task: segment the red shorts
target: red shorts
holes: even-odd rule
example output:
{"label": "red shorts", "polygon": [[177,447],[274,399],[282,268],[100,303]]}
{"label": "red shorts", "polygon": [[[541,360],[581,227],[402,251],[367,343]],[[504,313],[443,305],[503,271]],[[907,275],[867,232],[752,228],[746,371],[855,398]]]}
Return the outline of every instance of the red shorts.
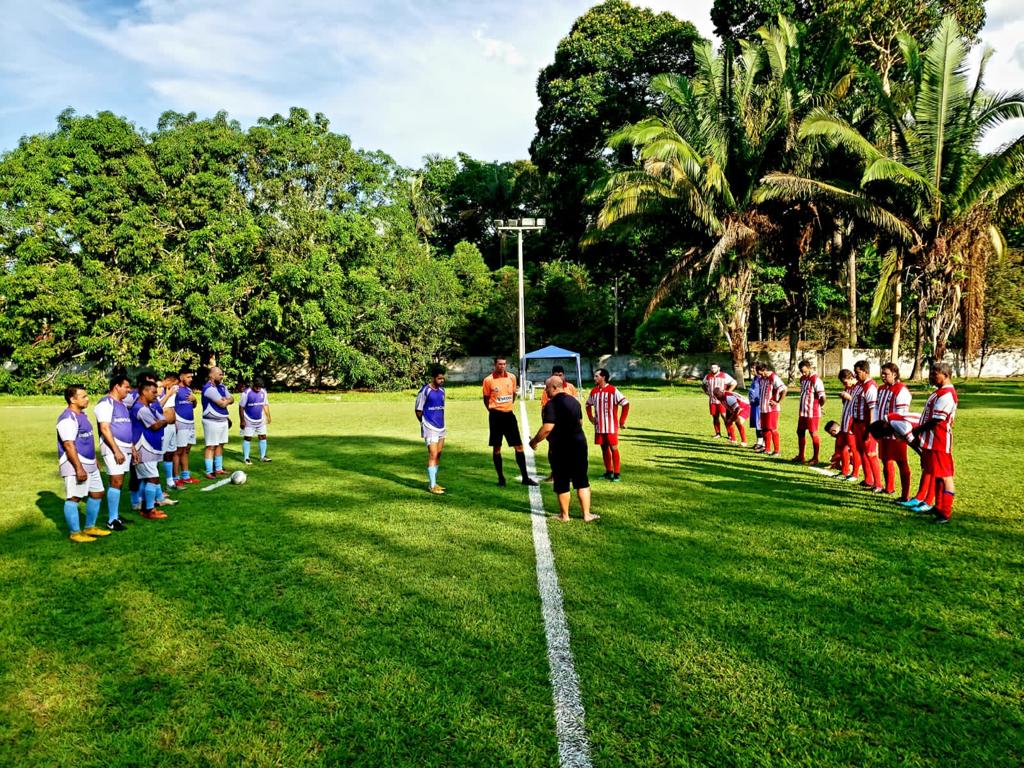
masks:
{"label": "red shorts", "polygon": [[775,411],[761,412],[759,426],[764,431],[777,431],[778,427],[780,411],[774,410]]}
{"label": "red shorts", "polygon": [[738,409],[735,414],[733,418],[734,421],[740,419],[745,421],[749,420],[750,416],[750,408],[749,404],[740,403]]}
{"label": "red shorts", "polygon": [[868,431],[868,424],[864,421],[853,421],[852,428],[853,435],[856,441],[857,449],[863,457],[877,450],[877,441]]}
{"label": "red shorts", "polygon": [[709,411],[711,416],[722,416],[726,415],[726,408],[725,404],[720,402],[714,403],[709,403]]}
{"label": "red shorts", "polygon": [[952,455],[948,453],[926,449],[922,449],[921,460],[922,471],[936,478],[954,477],[954,465]]}
{"label": "red shorts", "polygon": [[907,463],[907,444],[903,440],[891,438],[885,438],[878,441],[879,451],[879,458],[884,463],[892,461],[901,464]]}
{"label": "red shorts", "polygon": [[820,417],[808,417],[800,416],[798,419],[797,432],[805,430],[814,433],[818,432]]}
{"label": "red shorts", "polygon": [[595,444],[599,445],[618,446],[618,433],[595,433]]}

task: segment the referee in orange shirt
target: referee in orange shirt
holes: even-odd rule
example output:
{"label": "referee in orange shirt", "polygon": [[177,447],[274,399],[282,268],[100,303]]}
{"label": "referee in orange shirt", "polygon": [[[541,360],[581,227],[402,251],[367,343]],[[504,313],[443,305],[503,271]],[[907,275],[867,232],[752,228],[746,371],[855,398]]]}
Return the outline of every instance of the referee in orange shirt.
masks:
{"label": "referee in orange shirt", "polygon": [[494,371],[484,379],[482,388],[483,402],[489,413],[489,444],[493,450],[492,458],[498,478],[498,486],[506,486],[501,449],[503,438],[514,450],[517,463],[521,471],[523,485],[534,486],[539,484],[528,475],[524,450],[517,419],[513,410],[516,388],[516,377],[507,371],[507,360],[503,357],[496,357],[494,361]]}

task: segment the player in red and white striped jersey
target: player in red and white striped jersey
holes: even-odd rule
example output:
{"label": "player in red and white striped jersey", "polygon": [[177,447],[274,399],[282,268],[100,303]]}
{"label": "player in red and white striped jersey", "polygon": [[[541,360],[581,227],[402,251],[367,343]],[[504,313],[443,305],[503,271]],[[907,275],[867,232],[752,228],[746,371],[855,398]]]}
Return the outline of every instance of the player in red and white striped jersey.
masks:
{"label": "player in red and white striped jersey", "polygon": [[853,400],[853,432],[857,449],[860,454],[864,475],[863,486],[879,493],[883,492],[883,483],[878,455],[877,442],[868,430],[869,424],[876,420],[878,391],[877,385],[871,377],[869,364],[865,359],[854,364],[854,373],[858,381]]}
{"label": "player in red and white striped jersey", "polygon": [[780,406],[788,391],[786,386],[770,366],[764,363],[759,363],[757,368],[760,379],[759,405],[760,411],[760,425],[765,437],[765,454],[777,456],[781,454],[778,425],[780,413]]}
{"label": "player in red and white striped jersey", "polygon": [[798,454],[792,461],[801,463],[805,463],[806,433],[810,433],[813,449],[811,464],[818,465],[820,458],[820,440],[818,436],[818,432],[821,410],[826,400],[824,384],[818,376],[812,372],[811,363],[807,360],[803,360],[797,365],[801,374],[800,383],[800,402],[797,431],[798,439]]}
{"label": "player in red and white striped jersey", "polygon": [[[952,369],[949,363],[933,363],[930,372],[930,383],[938,388],[930,396],[921,414],[919,425],[912,431],[921,444],[922,483],[916,498],[918,504],[912,508],[920,512],[933,512],[936,523],[948,523],[951,515],[955,492],[952,446],[953,425],[958,403],[957,395],[951,381]],[[930,479],[933,487],[931,491],[934,495],[934,506],[929,505],[927,500],[929,492],[925,482]]]}
{"label": "player in red and white striped jersey", "polygon": [[833,457],[833,465],[838,471],[837,475],[848,481],[856,481],[860,472],[861,460],[853,433],[853,405],[857,390],[856,378],[852,370],[842,369],[839,373],[838,378],[844,389],[840,393],[840,398],[843,404],[839,424],[839,431],[836,437],[836,452]]}
{"label": "player in red and white striped jersey", "polygon": [[625,396],[609,383],[610,375],[606,369],[600,368],[594,372],[595,387],[591,391],[586,403],[586,410],[588,418],[595,427],[595,444],[601,445],[605,468],[604,478],[617,483],[620,479],[620,457],[618,449],[618,430],[626,428],[626,421],[629,411],[629,403]]}
{"label": "player in red and white striped jersey", "polygon": [[746,425],[751,413],[751,406],[747,398],[735,392],[718,389],[713,392],[718,402],[723,405],[725,412],[725,422],[730,443],[736,443],[736,435],[734,427],[738,427],[740,438],[740,443],[743,447],[747,447],[746,430]]}
{"label": "player in red and white striped jersey", "polygon": [[722,370],[719,364],[712,362],[709,373],[702,379],[702,386],[709,398],[709,410],[713,421],[713,425],[716,438],[721,438],[721,429],[720,418],[726,415],[724,406],[715,396],[716,389],[731,393],[736,388],[737,382],[732,376]]}
{"label": "player in red and white striped jersey", "polygon": [[[892,362],[887,362],[881,367],[883,384],[878,391],[876,419],[887,421],[892,414],[908,415],[912,399],[912,393],[901,380],[898,366]],[[884,437],[878,441],[879,457],[885,481],[885,492],[892,495],[895,491],[895,474],[893,470],[894,463],[900,475],[901,495],[899,501],[908,501],[911,476],[907,455],[907,443],[903,440],[893,437]]]}

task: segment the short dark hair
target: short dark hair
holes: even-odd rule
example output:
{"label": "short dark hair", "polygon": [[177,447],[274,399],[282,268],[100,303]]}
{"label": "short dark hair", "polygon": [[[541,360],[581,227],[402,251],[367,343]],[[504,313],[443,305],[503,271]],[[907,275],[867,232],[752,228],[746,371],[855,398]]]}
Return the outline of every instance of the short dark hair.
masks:
{"label": "short dark hair", "polygon": [[186,374],[190,374],[194,373],[193,367],[188,366],[184,365],[179,368],[178,375],[179,377]]}
{"label": "short dark hair", "polygon": [[894,375],[894,376],[898,381],[900,378],[900,372],[898,367],[896,363],[892,362],[887,362],[881,366],[881,371],[891,371]]}
{"label": "short dark hair", "polygon": [[121,371],[122,372],[116,372],[112,374],[109,380],[109,389],[111,390],[120,385],[126,381],[130,383],[130,379],[125,372]]}
{"label": "short dark hair", "polygon": [[952,366],[946,362],[938,361],[931,364],[930,369],[942,373],[947,377],[951,377],[953,372]]}
{"label": "short dark hair", "polygon": [[858,360],[854,365],[854,371],[863,371],[870,374],[870,366],[868,360]]}
{"label": "short dark hair", "polygon": [[809,368],[813,367],[809,360],[804,359],[799,362],[797,366],[798,369],[805,367]]}
{"label": "short dark hair", "polygon": [[71,400],[75,397],[78,391],[84,391],[85,387],[80,384],[71,384],[66,387],[64,391],[64,398],[67,404],[70,405]]}
{"label": "short dark hair", "polygon": [[565,374],[565,370],[563,365],[557,364],[552,366],[551,372],[554,376],[554,374]]}
{"label": "short dark hair", "polygon": [[759,372],[771,370],[771,366],[767,363],[763,362],[758,362],[754,368]]}
{"label": "short dark hair", "polygon": [[841,426],[834,420],[829,420],[824,426],[825,432],[831,432],[832,428]]}
{"label": "short dark hair", "polygon": [[606,382],[611,380],[611,376],[608,370],[604,368],[599,368],[595,370],[595,374],[600,374]]}
{"label": "short dark hair", "polygon": [[140,391],[146,386],[150,384],[156,385],[156,380],[152,373],[141,373],[136,380],[136,389]]}
{"label": "short dark hair", "polygon": [[443,375],[447,373],[447,368],[442,364],[438,363],[434,363],[429,365],[427,370],[428,376],[432,379],[439,375]]}
{"label": "short dark hair", "polygon": [[838,378],[842,381],[855,378],[854,373],[849,369],[842,368],[838,374]]}
{"label": "short dark hair", "polygon": [[149,379],[140,380],[138,384],[138,389],[140,393],[145,390],[151,387],[155,388],[157,385],[155,380]]}
{"label": "short dark hair", "polygon": [[253,387],[261,389],[265,387],[265,383],[263,378],[259,376],[253,378],[252,383]]}
{"label": "short dark hair", "polygon": [[179,374],[175,371],[171,371],[164,376],[164,380],[170,380],[177,381],[179,378]]}
{"label": "short dark hair", "polygon": [[496,363],[501,360],[505,360],[507,363],[507,356],[503,355],[496,355],[494,358],[494,362]]}

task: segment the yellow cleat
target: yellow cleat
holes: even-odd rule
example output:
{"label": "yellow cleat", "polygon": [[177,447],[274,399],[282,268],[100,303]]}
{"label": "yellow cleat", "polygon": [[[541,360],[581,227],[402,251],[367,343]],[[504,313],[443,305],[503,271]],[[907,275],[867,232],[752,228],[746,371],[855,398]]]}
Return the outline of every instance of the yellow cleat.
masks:
{"label": "yellow cleat", "polygon": [[436,485],[427,489],[429,493],[439,495],[443,495],[446,491],[440,486]]}
{"label": "yellow cleat", "polygon": [[438,484],[435,484],[435,488],[440,490],[442,493],[446,492],[446,488]]}
{"label": "yellow cleat", "polygon": [[83,543],[92,542],[96,540],[94,537],[87,534],[83,532],[74,532],[70,534],[69,539],[74,542],[79,543]]}
{"label": "yellow cleat", "polygon": [[102,537],[110,535],[111,531],[94,526],[84,529],[83,533],[93,537]]}

